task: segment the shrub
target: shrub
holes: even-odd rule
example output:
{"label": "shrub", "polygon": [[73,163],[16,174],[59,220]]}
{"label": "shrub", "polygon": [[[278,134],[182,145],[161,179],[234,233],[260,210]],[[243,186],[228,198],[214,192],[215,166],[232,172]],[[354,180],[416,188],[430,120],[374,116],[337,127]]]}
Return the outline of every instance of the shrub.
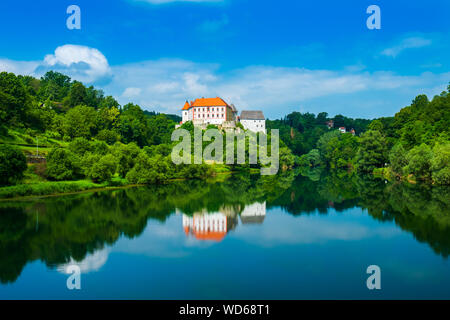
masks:
{"label": "shrub", "polygon": [[73,141],[69,143],[68,147],[71,152],[79,156],[83,156],[86,152],[91,151],[91,145],[89,141],[86,138],[82,137],[78,137],[73,140]]}
{"label": "shrub", "polygon": [[17,148],[12,146],[6,145],[0,145],[0,185],[7,185],[14,184],[18,181],[23,178],[23,174],[27,167],[26,158],[24,154]]}
{"label": "shrub", "polygon": [[450,143],[441,144],[437,143],[433,149],[433,156],[431,159],[431,167],[430,167],[432,174],[432,178],[435,183],[441,185],[450,185]]}
{"label": "shrub", "polygon": [[[164,158],[160,156],[150,158],[143,152],[139,154],[136,160],[136,165],[130,170],[126,176],[126,179],[132,183],[145,184],[153,184],[160,183],[166,181],[169,177],[168,173],[169,169],[168,165]],[[188,167],[194,167],[193,165]]]}
{"label": "shrub", "polygon": [[76,178],[80,176],[80,171],[81,171],[79,159],[69,150],[61,148],[55,148],[50,151],[47,158],[47,174],[50,179],[57,180],[71,180]]}
{"label": "shrub", "polygon": [[115,173],[116,169],[116,164],[114,156],[110,154],[107,154],[99,159],[99,161],[95,162],[91,168],[87,172],[87,176],[95,182],[100,182],[109,181]]}
{"label": "shrub", "polygon": [[405,167],[408,163],[406,156],[407,152],[404,149],[402,144],[398,143],[393,147],[389,153],[389,160],[393,171],[399,174],[403,174],[403,167]]}
{"label": "shrub", "polygon": [[409,151],[406,158],[409,164],[403,169],[409,174],[413,174],[417,179],[424,180],[429,180],[431,177],[431,172],[430,168],[431,166],[432,152],[430,147],[424,143],[419,146],[415,147]]}

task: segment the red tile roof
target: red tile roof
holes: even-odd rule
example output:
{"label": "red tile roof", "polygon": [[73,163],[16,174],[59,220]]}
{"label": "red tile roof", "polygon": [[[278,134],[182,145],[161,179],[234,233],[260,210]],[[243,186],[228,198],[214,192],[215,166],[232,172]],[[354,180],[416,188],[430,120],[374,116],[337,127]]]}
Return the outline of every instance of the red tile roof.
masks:
{"label": "red tile roof", "polygon": [[189,103],[186,101],[184,107],[183,106],[182,110],[188,110],[190,107]]}
{"label": "red tile roof", "polygon": [[218,106],[228,106],[228,104],[222,99],[218,97],[214,98],[205,98],[197,99],[193,102],[192,106],[195,107],[199,107]]}

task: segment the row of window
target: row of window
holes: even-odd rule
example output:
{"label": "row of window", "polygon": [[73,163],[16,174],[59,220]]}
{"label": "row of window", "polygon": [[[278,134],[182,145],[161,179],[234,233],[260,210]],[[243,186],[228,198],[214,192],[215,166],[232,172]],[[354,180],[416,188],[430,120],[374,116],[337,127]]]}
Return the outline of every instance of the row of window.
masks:
{"label": "row of window", "polygon": [[[209,118],[210,116],[210,114],[206,114],[206,117],[205,114],[200,114],[199,113],[198,118]],[[215,117],[220,118],[224,118],[224,114],[217,114],[217,116]],[[211,114],[211,117],[214,118],[215,116],[215,114]]]}
{"label": "row of window", "polygon": [[[205,109],[208,113],[210,111],[210,107],[194,107],[194,111],[198,110],[196,111],[200,112],[201,111],[205,112]],[[211,107],[211,111],[222,111],[222,112],[224,111],[224,107]]]}

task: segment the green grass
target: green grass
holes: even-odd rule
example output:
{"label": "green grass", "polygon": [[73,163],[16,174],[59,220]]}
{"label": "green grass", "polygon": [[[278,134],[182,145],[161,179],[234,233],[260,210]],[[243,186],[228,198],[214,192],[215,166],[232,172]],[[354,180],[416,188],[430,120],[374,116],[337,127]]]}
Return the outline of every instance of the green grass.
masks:
{"label": "green grass", "polygon": [[40,182],[28,184],[22,184],[13,186],[3,187],[0,188],[0,199],[28,196],[38,196],[68,193],[78,192],[96,188],[115,187],[124,186],[128,184],[128,180],[115,177],[109,182],[99,183],[95,183],[89,180],[66,181],[52,182]]}
{"label": "green grass", "polygon": [[29,153],[36,153],[36,147],[38,141],[39,143],[39,151],[44,153],[49,151],[52,147],[59,146],[65,147],[69,144],[67,142],[49,137],[45,134],[28,134],[22,130],[8,129],[8,134],[0,136],[0,142],[5,144],[14,145],[25,151]]}

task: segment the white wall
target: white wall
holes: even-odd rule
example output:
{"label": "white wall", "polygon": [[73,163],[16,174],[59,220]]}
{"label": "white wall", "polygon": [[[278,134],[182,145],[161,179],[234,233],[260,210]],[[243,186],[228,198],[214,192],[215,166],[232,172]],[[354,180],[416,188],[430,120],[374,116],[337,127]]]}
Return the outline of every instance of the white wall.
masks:
{"label": "white wall", "polygon": [[259,132],[266,133],[265,122],[265,120],[243,120],[239,121],[241,122],[244,128],[244,129],[249,130],[255,132]]}

